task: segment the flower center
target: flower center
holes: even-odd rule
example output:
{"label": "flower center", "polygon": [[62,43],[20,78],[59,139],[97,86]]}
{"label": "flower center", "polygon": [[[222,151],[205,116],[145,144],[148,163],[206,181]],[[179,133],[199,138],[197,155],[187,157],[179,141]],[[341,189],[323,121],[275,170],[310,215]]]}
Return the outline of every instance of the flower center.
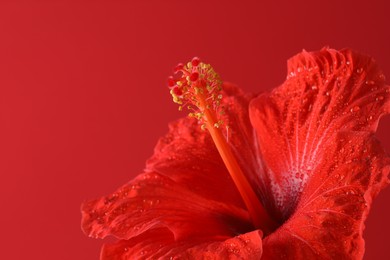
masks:
{"label": "flower center", "polygon": [[190,111],[189,116],[197,118],[201,123],[201,129],[208,130],[225,165],[243,200],[250,215],[253,224],[256,228],[260,229],[266,234],[272,231],[276,225],[267,213],[241,169],[233,153],[223,132],[224,128],[228,131],[229,127],[227,123],[221,118],[224,113],[224,108],[221,104],[222,94],[222,82],[219,76],[209,64],[204,64],[197,58],[193,58],[193,60],[185,65],[179,63],[174,70],[175,76],[168,78],[168,85],[174,102],[180,105],[178,110],[182,110],[184,106]]}

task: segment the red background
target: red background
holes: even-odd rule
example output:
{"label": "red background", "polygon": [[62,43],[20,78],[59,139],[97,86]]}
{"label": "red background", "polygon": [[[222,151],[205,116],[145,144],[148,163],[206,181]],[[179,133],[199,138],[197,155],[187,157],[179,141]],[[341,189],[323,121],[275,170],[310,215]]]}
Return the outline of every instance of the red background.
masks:
{"label": "red background", "polygon": [[[349,47],[369,54],[376,58],[386,75],[390,78],[390,7],[387,1],[310,1],[305,2],[281,1],[207,1],[134,0],[130,1],[38,1],[32,2],[4,1],[0,3],[0,195],[1,259],[97,259],[102,241],[86,238],[80,230],[80,205],[82,201],[109,193],[142,171],[145,160],[151,155],[157,139],[166,132],[168,122],[183,115],[172,102],[165,85],[165,81],[173,66],[196,55],[213,64],[224,80],[235,82],[248,91],[267,91],[280,84],[285,77],[287,59],[303,49],[317,50],[326,45],[336,48]],[[365,235],[367,242],[366,259],[390,259],[389,243],[390,223],[390,189],[386,189],[376,200],[368,220]],[[390,118],[386,117],[380,125],[379,137],[390,153]]]}

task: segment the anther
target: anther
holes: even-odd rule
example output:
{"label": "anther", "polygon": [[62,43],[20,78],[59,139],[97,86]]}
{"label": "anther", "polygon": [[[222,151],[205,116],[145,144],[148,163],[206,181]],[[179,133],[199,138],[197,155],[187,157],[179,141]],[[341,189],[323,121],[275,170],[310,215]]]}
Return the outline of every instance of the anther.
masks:
{"label": "anther", "polygon": [[190,76],[190,80],[193,82],[197,80],[199,76],[200,75],[196,72],[193,72]]}
{"label": "anther", "polygon": [[182,96],[183,94],[182,90],[177,86],[176,85],[173,89],[173,93],[177,96]]}

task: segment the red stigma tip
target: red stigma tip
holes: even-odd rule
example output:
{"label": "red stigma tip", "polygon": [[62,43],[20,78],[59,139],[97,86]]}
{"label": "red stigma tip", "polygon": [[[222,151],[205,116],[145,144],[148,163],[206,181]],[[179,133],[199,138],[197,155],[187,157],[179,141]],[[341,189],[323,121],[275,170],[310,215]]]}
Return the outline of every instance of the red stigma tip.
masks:
{"label": "red stigma tip", "polygon": [[190,76],[190,80],[193,82],[197,80],[199,76],[199,73],[195,72],[193,72]]}
{"label": "red stigma tip", "polygon": [[182,96],[183,94],[182,90],[177,86],[176,85],[173,89],[173,93],[177,96]]}
{"label": "red stigma tip", "polygon": [[184,65],[181,63],[177,64],[178,65],[174,68],[174,72],[176,73],[181,70],[183,69]]}
{"label": "red stigma tip", "polygon": [[175,79],[174,81],[173,77],[169,77],[167,81],[168,87],[172,88],[173,87],[175,86]]}
{"label": "red stigma tip", "polygon": [[191,62],[193,66],[198,66],[200,62],[200,59],[198,57],[194,57]]}

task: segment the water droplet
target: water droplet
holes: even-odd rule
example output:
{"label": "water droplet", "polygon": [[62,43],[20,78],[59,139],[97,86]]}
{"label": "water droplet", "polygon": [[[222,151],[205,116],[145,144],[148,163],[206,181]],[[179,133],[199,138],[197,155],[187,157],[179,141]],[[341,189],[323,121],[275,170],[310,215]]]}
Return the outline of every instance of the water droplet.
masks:
{"label": "water droplet", "polygon": [[371,80],[367,80],[365,83],[368,85],[375,85],[375,81]]}
{"label": "water droplet", "polygon": [[354,106],[353,109],[352,107],[350,111],[353,112],[357,112],[361,109],[360,108],[359,106]]}
{"label": "water droplet", "polygon": [[140,228],[141,227],[135,226],[133,228],[134,231],[138,231]]}
{"label": "water droplet", "polygon": [[315,85],[313,85],[312,88],[312,90],[317,90],[319,88]]}
{"label": "water droplet", "polygon": [[385,98],[382,96],[378,96],[377,98],[376,96],[376,101],[383,100]]}
{"label": "water droplet", "polygon": [[357,68],[356,71],[359,75],[360,74],[363,72],[363,68]]}

